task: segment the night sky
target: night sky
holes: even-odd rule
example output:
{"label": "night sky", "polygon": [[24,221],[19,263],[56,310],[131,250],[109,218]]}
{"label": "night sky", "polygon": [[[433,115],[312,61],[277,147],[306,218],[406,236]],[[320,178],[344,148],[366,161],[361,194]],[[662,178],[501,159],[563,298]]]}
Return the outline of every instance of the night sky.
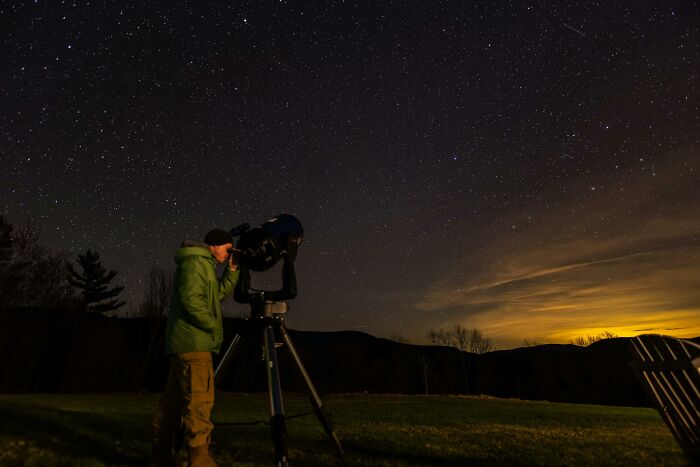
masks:
{"label": "night sky", "polygon": [[[525,339],[556,343],[607,330],[625,336],[654,332],[686,337],[700,335],[700,43],[698,2],[650,0],[609,2],[315,1],[137,2],[38,2],[4,1],[0,7],[0,210],[16,227],[30,218],[43,229],[42,243],[72,256],[89,248],[99,252],[106,268],[118,270],[128,308],[140,302],[143,278],[153,264],[173,268],[173,252],[185,238],[200,240],[211,227],[230,228],[245,221],[255,225],[282,212],[296,215],[306,230],[296,263],[300,295],[290,303],[289,328],[313,330],[361,330],[381,337],[399,333],[423,344],[428,329],[459,324],[480,329],[501,348],[517,346]],[[247,306],[226,301],[227,315],[247,315]],[[274,273],[261,280],[275,286]]]}

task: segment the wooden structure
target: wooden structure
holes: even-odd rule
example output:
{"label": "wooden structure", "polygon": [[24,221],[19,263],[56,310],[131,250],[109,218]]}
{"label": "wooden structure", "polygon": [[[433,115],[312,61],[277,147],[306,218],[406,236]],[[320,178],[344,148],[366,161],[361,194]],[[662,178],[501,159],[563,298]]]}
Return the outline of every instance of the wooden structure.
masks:
{"label": "wooden structure", "polygon": [[700,465],[700,345],[693,342],[655,334],[648,334],[631,338],[631,349],[634,359],[630,365],[644,387],[647,393],[672,433],[693,465]]}

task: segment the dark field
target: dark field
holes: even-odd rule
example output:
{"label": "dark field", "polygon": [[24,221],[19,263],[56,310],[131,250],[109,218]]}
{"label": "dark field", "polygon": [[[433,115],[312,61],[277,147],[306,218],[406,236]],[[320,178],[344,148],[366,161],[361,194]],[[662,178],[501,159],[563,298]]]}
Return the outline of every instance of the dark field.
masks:
{"label": "dark field", "polygon": [[[567,404],[469,397],[436,396],[336,395],[323,398],[347,453],[341,461],[314,416],[288,419],[290,464],[294,466],[484,465],[683,465],[687,462],[657,413],[651,409]],[[0,466],[87,466],[146,465],[149,454],[149,423],[157,399],[157,395],[107,394],[79,395],[1,394],[0,399]],[[222,392],[218,394],[215,410],[214,454],[221,467],[272,465],[272,446],[267,425],[222,425],[226,422],[249,422],[268,419],[266,394],[238,394]],[[303,395],[287,395],[285,401],[287,416],[309,411],[310,405]]]}

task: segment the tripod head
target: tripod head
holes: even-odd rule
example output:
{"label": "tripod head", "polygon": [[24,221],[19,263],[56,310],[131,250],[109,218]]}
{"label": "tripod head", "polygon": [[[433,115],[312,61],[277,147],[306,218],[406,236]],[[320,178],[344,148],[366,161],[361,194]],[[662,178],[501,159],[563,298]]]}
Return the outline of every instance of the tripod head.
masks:
{"label": "tripod head", "polygon": [[234,299],[240,303],[253,303],[259,300],[270,301],[278,301],[289,300],[295,298],[297,294],[297,285],[293,261],[287,258],[283,258],[282,287],[277,290],[267,290],[255,289],[251,287],[251,276],[249,267],[241,265],[241,273],[238,283],[234,292]]}
{"label": "tripod head", "polygon": [[[298,248],[303,240],[303,229],[300,222],[294,217],[288,214],[281,214],[250,230],[248,224],[242,224],[231,230],[231,235],[239,237],[233,252],[242,271],[234,293],[234,298],[237,302],[254,304],[267,301],[281,301],[295,298],[297,294],[297,287],[294,266]],[[263,272],[274,266],[281,258],[283,262],[282,277],[282,287],[277,290],[266,290],[256,289],[251,286],[251,271]]]}

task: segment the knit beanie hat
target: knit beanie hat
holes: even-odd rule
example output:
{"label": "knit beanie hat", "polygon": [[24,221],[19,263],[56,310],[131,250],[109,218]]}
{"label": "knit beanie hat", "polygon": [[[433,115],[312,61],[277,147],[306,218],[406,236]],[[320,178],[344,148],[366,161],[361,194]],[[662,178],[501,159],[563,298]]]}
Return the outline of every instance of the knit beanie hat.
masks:
{"label": "knit beanie hat", "polygon": [[223,245],[227,243],[233,243],[233,238],[231,234],[221,229],[214,229],[207,233],[204,240],[206,244],[213,246],[218,246]]}

